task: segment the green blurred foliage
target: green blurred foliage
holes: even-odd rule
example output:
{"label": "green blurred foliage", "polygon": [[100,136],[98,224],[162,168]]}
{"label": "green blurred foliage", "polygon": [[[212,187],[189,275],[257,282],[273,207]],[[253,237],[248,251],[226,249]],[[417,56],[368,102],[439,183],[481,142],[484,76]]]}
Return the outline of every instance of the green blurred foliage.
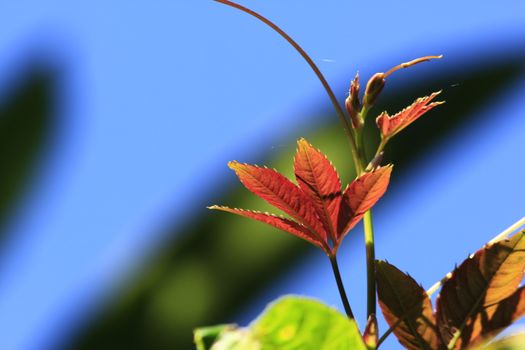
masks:
{"label": "green blurred foliage", "polygon": [[203,332],[207,333],[207,329],[200,329],[195,332],[198,350],[293,350],[297,349],[306,350],[367,350],[355,321],[349,319],[344,315],[318,301],[301,297],[291,296],[285,296],[270,304],[262,314],[248,328],[240,329],[224,329],[220,334],[211,348],[206,347],[200,335]]}
{"label": "green blurred foliage", "polygon": [[[315,252],[308,244],[265,225],[227,214],[200,210],[197,217],[181,226],[178,217],[168,231],[168,238],[122,286],[64,347],[68,349],[192,349],[192,331],[195,327],[227,322],[267,285],[287,271],[287,267],[306,254]],[[432,111],[392,141],[385,158],[386,162],[396,161],[393,183],[410,169],[409,163],[442,140],[454,129],[469,126],[475,111],[481,109],[524,72],[524,55],[520,54],[473,66],[463,62],[435,76],[418,75],[418,82],[408,81],[401,87],[387,84],[384,95],[370,115],[367,126],[367,137],[378,141],[372,117],[388,106],[388,111],[394,113],[402,109],[416,98],[441,89],[445,90],[442,98],[448,102]],[[303,136],[327,155],[338,169],[345,185],[354,176],[347,142],[333,112],[327,106],[318,115],[319,124],[294,132],[282,143],[286,146],[273,150],[271,154],[262,154],[256,159],[242,159],[248,162],[268,165],[291,177],[295,140]],[[238,185],[228,190],[221,198],[210,199],[209,204],[220,204],[248,209],[269,210],[269,206]]]}
{"label": "green blurred foliage", "polygon": [[22,77],[18,78],[16,87],[0,101],[0,218],[0,245],[4,240],[8,230],[9,218],[14,214],[21,198],[33,181],[40,157],[45,153],[55,125],[56,108],[53,96],[55,81],[55,76],[53,71],[40,67],[29,68]]}

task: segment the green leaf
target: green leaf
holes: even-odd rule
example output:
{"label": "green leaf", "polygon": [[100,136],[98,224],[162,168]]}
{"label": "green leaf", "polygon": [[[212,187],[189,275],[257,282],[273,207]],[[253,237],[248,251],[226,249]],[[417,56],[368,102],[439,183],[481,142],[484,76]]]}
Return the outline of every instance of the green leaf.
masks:
{"label": "green leaf", "polygon": [[214,343],[223,335],[228,332],[233,331],[237,328],[236,325],[227,324],[225,325],[219,325],[199,328],[194,331],[194,341],[197,347],[197,350],[209,350]]}
{"label": "green leaf", "polygon": [[[42,161],[42,156],[51,151],[55,135],[54,131],[57,124],[56,98],[55,93],[56,84],[59,79],[52,68],[38,65],[27,66],[28,70],[20,76],[16,77],[17,83],[7,85],[7,90],[3,90],[0,99],[0,233],[0,249],[2,249],[5,242],[11,232],[9,228],[13,216],[17,211],[24,198],[37,179]],[[0,81],[5,82],[4,77],[0,77]]]}
{"label": "green leaf", "polygon": [[523,314],[522,290],[517,290],[524,275],[525,263],[525,230],[508,239],[496,242],[483,248],[467,259],[454,271],[451,278],[445,283],[437,300],[436,318],[443,341],[448,345],[449,349],[462,349],[479,341],[492,337]]}
{"label": "green leaf", "polygon": [[363,342],[356,323],[337,311],[315,300],[291,296],[280,299],[269,306],[260,318],[256,320],[252,327],[254,332],[262,341],[264,349],[291,349],[316,350],[347,349],[358,350],[366,348]]}
{"label": "green leaf", "polygon": [[384,261],[376,261],[376,271],[378,298],[379,304],[386,320],[390,327],[394,327],[393,331],[401,344],[408,349],[418,350],[422,349],[429,350],[438,349],[440,345],[435,319],[433,313],[431,302],[426,292],[413,278],[407,275],[392,265]]}
{"label": "green leaf", "polygon": [[[356,323],[334,309],[314,300],[295,296],[286,296],[269,305],[262,315],[253,322],[247,329],[227,329],[220,334],[216,342],[209,348],[201,346],[197,350],[250,350],[254,349],[261,350],[290,350],[294,349],[309,350],[367,350]],[[196,330],[196,337],[197,342],[197,333],[203,330]]]}
{"label": "green leaf", "polygon": [[503,338],[490,343],[491,344],[481,345],[469,348],[469,350],[521,350],[524,348],[525,340],[525,333],[518,333]]}

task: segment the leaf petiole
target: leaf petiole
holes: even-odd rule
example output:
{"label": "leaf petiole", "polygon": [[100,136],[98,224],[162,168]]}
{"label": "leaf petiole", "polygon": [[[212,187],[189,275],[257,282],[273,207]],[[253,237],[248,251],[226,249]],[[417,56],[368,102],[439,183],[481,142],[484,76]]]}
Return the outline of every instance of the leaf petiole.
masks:
{"label": "leaf petiole", "polygon": [[353,313],[347,297],[343,283],[341,277],[336,257],[335,255],[329,257],[334,275],[338,288],[339,292],[345,311],[347,315],[350,319],[354,319],[354,315]]}

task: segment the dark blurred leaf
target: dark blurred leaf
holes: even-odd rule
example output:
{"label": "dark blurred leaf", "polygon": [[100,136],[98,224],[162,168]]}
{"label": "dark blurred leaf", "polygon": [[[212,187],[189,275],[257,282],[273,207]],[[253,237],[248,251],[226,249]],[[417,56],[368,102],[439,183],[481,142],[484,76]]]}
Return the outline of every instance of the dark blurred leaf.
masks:
{"label": "dark blurred leaf", "polygon": [[52,95],[54,91],[54,77],[52,72],[44,68],[39,67],[30,69],[19,80],[14,90],[9,91],[6,99],[0,102],[0,217],[0,243],[4,239],[10,215],[14,212],[21,196],[31,183],[39,158],[45,150],[46,143],[49,139],[51,130],[54,125],[54,100]]}
{"label": "dark blurred leaf", "polygon": [[515,294],[523,278],[525,267],[525,231],[521,231],[508,240],[499,241],[481,249],[462,263],[458,268],[454,270],[450,279],[445,282],[437,300],[436,317],[443,341],[447,344],[455,343],[454,349],[462,349],[483,337],[484,338],[509,325],[512,321],[521,316],[525,302],[521,300],[522,290]]}
{"label": "dark blurred leaf", "polygon": [[[232,176],[229,182],[217,183],[215,187],[223,190],[203,199],[200,206],[193,208],[196,217],[182,225],[180,217],[176,217],[167,230],[169,237],[158,249],[106,303],[103,309],[89,316],[93,317],[65,347],[77,349],[189,349],[192,345],[192,329],[204,325],[228,322],[272,281],[286,272],[286,268],[306,253],[309,245],[288,235],[278,234],[276,229],[256,223],[252,224],[234,217],[228,218],[210,213],[204,207],[213,203],[227,203],[232,206],[268,210],[269,206],[246,195],[246,191],[238,187],[227,187],[235,182]],[[369,118],[372,122],[366,124],[367,140],[372,140],[367,154],[373,154],[373,140],[379,141],[373,119],[375,111],[399,111],[416,97],[429,92],[444,89],[443,98],[447,103],[416,122],[391,141],[383,163],[396,162],[395,181],[409,171],[411,162],[446,140],[451,131],[463,128],[474,122],[479,123],[479,117],[473,112],[482,110],[492,103],[504,89],[519,79],[524,71],[525,56],[523,52],[507,50],[505,55],[489,61],[481,61],[478,52],[445,70],[437,71],[435,75],[418,75],[417,81],[405,81],[402,87],[390,81]],[[281,169],[290,169],[289,163],[295,150],[295,140],[302,135],[314,144],[322,146],[323,151],[337,168],[344,183],[355,176],[347,155],[347,142],[330,105],[322,103],[324,108],[318,114],[319,125],[300,125],[286,141],[273,140],[283,146],[248,160]],[[344,92],[347,88],[346,84],[335,90]],[[504,122],[505,115],[500,117],[499,122]],[[286,175],[291,178],[291,169]]]}
{"label": "dark blurred leaf", "polygon": [[415,350],[433,350],[441,348],[431,302],[425,290],[411,277],[402,272],[394,266],[384,261],[376,261],[376,270],[378,301],[386,321],[390,327],[395,327],[393,331],[399,341],[406,349]]}

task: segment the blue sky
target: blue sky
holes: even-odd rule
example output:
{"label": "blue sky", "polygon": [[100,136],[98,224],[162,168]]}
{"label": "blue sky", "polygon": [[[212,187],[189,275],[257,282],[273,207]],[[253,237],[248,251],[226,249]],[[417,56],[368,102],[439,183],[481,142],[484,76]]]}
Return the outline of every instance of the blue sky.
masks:
{"label": "blue sky", "polygon": [[[80,1],[0,1],[0,99],[29,61],[39,56],[60,71],[60,128],[41,167],[41,171],[11,227],[11,239],[0,263],[0,327],[11,335],[0,339],[1,349],[32,349],[45,347],[61,337],[67,323],[72,322],[121,280],[161,238],[150,235],[175,213],[182,220],[189,215],[194,192],[212,191],[228,172],[224,164],[231,159],[248,159],[254,152],[270,149],[274,141],[303,121],[300,116],[323,102],[324,92],[304,62],[279,37],[246,15],[209,1]],[[501,44],[525,36],[525,4],[521,1],[485,2],[447,0],[437,4],[412,1],[395,2],[244,1],[280,24],[306,48],[334,86],[346,86],[348,72],[359,70],[364,76],[418,56],[443,53],[449,62],[466,57],[471,49],[495,53]],[[422,166],[422,175],[415,175],[405,206],[392,213],[384,205],[385,216],[417,218],[399,222],[379,221],[378,228],[404,233],[409,240],[428,247],[429,238],[416,233],[424,228],[439,233],[441,238],[431,240],[433,247],[462,232],[477,230],[476,240],[450,254],[450,262],[433,255],[428,265],[440,264],[435,276],[414,270],[406,255],[391,259],[420,278],[435,279],[461,257],[521,216],[516,198],[523,198],[523,190],[512,191],[512,184],[520,183],[517,171],[508,173],[498,186],[483,187],[505,169],[521,168],[515,153],[524,147],[518,130],[523,130],[523,102],[509,92],[509,99],[493,112],[511,114],[516,127],[485,133],[480,125],[469,137],[486,142],[474,150],[452,142],[446,146],[459,148],[445,170]],[[293,287],[275,287],[280,293],[298,288],[338,303],[331,291],[317,291],[302,279]],[[443,222],[441,213],[452,205],[470,208],[452,222]],[[390,242],[386,240],[377,247],[380,254],[386,256]],[[420,182],[422,178],[431,178],[432,185]]]}

